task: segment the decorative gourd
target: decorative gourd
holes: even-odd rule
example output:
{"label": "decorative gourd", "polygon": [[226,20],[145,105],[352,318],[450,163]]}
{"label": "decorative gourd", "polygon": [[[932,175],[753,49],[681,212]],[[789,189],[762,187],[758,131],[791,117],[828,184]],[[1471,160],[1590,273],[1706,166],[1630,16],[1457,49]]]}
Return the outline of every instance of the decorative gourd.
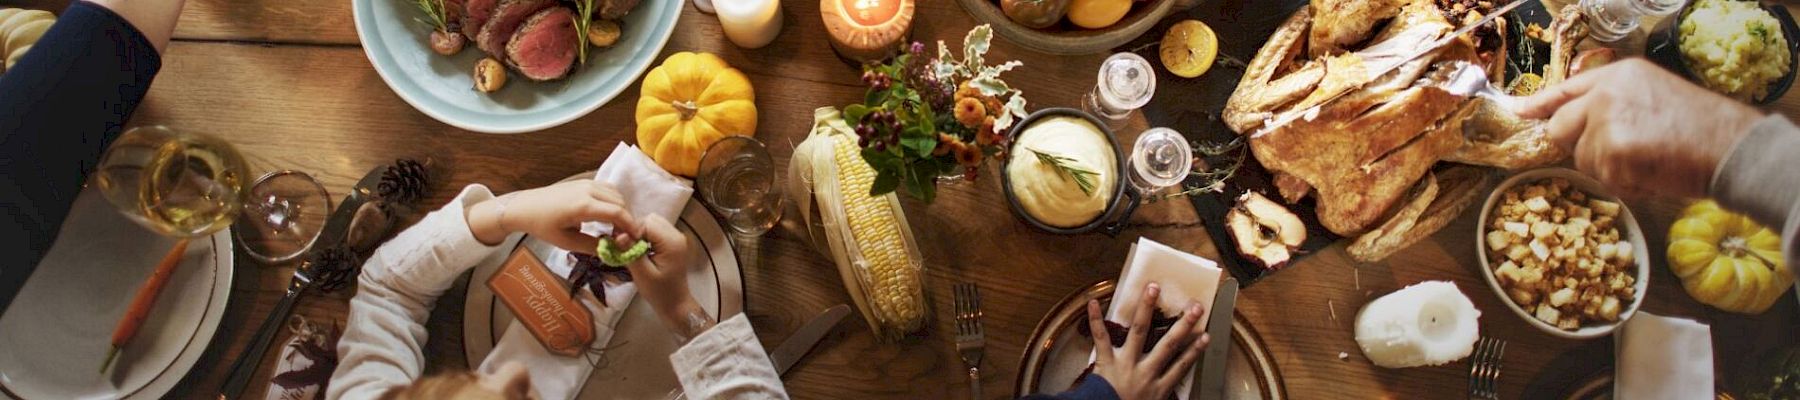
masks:
{"label": "decorative gourd", "polygon": [[1781,249],[1783,240],[1777,233],[1756,223],[1745,216],[1722,209],[1717,203],[1707,200],[1689,206],[1670,229],[1668,256],[1671,270],[1682,279],[1686,291],[1696,300],[1726,311],[1747,314],[1759,314],[1765,311],[1794,284],[1794,277],[1787,268]]}
{"label": "decorative gourd", "polygon": [[638,146],[660,166],[674,174],[691,177],[696,174],[700,159],[708,146],[728,136],[753,136],[756,131],[757,115],[753,89],[747,77],[715,55],[708,53],[681,52],[672,55],[644,77],[636,112]]}

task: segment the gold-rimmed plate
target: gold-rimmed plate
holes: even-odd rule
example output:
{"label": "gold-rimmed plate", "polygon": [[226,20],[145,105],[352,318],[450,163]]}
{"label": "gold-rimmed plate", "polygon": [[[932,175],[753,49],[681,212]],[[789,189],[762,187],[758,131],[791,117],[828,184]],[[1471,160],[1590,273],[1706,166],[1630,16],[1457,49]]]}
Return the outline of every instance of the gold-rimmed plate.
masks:
{"label": "gold-rimmed plate", "polygon": [[[1092,340],[1079,334],[1076,327],[1086,322],[1086,302],[1097,299],[1104,308],[1110,303],[1115,290],[1115,281],[1107,280],[1083,288],[1062,299],[1039,323],[1033,332],[1020,362],[1019,375],[1016,379],[1015,396],[1058,393],[1068,390],[1079,375],[1087,368],[1089,357],[1093,349]],[[1234,314],[1226,381],[1226,398],[1280,400],[1287,398],[1279,372],[1257,333],[1241,314]]]}
{"label": "gold-rimmed plate", "polygon": [[[668,357],[679,347],[646,302],[634,298],[615,327],[616,331],[609,343],[600,344],[607,350],[595,360],[596,367],[587,378],[576,399],[662,399],[680,387]],[[709,211],[696,200],[690,199],[674,226],[688,237],[691,252],[688,279],[690,290],[706,311],[721,320],[742,313],[746,307],[742,271],[730,238]],[[564,254],[548,243],[527,236],[508,240],[502,247],[508,250],[494,254],[476,267],[471,278],[464,307],[464,338],[465,354],[471,367],[478,366],[489,354],[515,318],[485,284],[515,248],[530,250],[542,260],[550,260],[552,255]],[[588,172],[563,180],[593,179],[593,172]]]}

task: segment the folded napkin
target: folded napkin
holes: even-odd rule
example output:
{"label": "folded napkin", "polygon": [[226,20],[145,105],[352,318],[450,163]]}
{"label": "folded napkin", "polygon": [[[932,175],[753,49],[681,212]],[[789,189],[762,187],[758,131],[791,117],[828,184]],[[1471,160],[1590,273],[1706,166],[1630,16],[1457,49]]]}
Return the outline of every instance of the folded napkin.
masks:
{"label": "folded napkin", "polygon": [[[634,146],[621,144],[603,164],[595,176],[596,181],[611,185],[621,192],[627,209],[638,219],[659,215],[671,222],[678,220],[692,193],[692,183],[667,172]],[[540,398],[552,400],[572,399],[579,393],[594,367],[587,357],[567,357],[551,354],[516,320],[507,329],[478,370],[491,374],[508,362],[520,362],[530,371],[533,386]],[[630,283],[606,282],[606,307],[591,293],[583,291],[580,300],[594,314],[595,340],[590,347],[596,349],[605,348],[615,332],[614,328],[635,296],[635,286]],[[568,277],[574,263],[568,251],[559,248],[545,258],[545,265],[557,276]],[[610,224],[591,222],[582,224],[581,231],[592,236],[602,236],[612,233]]]}
{"label": "folded napkin", "polygon": [[[1137,307],[1141,305],[1142,292],[1147,284],[1154,282],[1159,286],[1161,293],[1158,300],[1159,308],[1179,312],[1184,311],[1190,301],[1197,301],[1205,308],[1210,309],[1224,273],[1214,261],[1178,250],[1146,238],[1140,238],[1130,250],[1112,301],[1107,311],[1107,320],[1129,326]],[[1192,374],[1186,374],[1182,382],[1174,391],[1180,400],[1187,400],[1193,383]],[[1215,346],[1223,343],[1215,337]]]}
{"label": "folded napkin", "polygon": [[1710,326],[1692,320],[1659,316],[1639,311],[1618,330],[1614,397],[1624,399],[1711,399],[1714,394],[1714,363]]}

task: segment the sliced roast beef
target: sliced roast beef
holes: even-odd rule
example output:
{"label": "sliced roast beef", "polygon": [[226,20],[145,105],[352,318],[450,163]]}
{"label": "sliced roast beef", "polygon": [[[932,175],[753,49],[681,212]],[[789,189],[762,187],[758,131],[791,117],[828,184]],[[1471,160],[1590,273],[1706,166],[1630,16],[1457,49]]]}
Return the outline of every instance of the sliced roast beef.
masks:
{"label": "sliced roast beef", "polygon": [[462,8],[460,32],[472,41],[477,36],[480,30],[491,17],[497,5],[499,0],[462,0]]}
{"label": "sliced roast beef", "polygon": [[502,56],[508,41],[515,33],[520,25],[533,15],[548,8],[556,6],[556,0],[500,0],[493,13],[480,30],[474,39],[478,48],[491,55]]}
{"label": "sliced roast beef", "polygon": [[576,34],[573,12],[565,7],[552,7],[534,14],[519,27],[505,46],[506,63],[526,78],[540,81],[556,79],[567,75],[575,62],[578,42],[582,36]]}
{"label": "sliced roast beef", "polygon": [[622,18],[634,9],[640,2],[640,0],[598,0],[597,18],[614,20]]}

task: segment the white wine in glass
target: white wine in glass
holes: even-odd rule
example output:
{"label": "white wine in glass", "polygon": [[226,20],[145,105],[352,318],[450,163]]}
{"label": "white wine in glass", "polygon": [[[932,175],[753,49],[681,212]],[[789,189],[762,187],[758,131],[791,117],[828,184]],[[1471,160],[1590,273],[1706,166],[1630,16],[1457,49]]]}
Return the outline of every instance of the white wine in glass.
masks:
{"label": "white wine in glass", "polygon": [[229,227],[242,211],[248,187],[247,166],[242,156],[230,144],[211,136],[179,132],[160,126],[131,128],[108,149],[97,170],[97,183],[108,200],[134,221],[163,235],[186,238],[207,235]]}

